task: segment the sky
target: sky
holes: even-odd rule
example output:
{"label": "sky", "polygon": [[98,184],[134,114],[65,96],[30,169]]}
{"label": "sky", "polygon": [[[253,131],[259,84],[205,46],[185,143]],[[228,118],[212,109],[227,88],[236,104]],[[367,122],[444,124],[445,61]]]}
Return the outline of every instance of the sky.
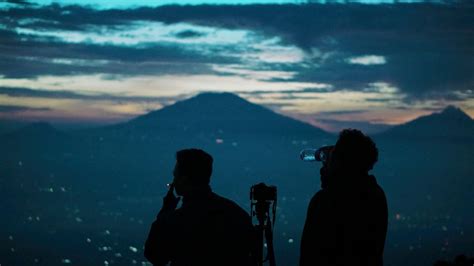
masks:
{"label": "sky", "polygon": [[328,4],[324,1],[310,5],[302,1],[178,1],[167,1],[92,1],[12,1],[0,3],[0,119],[35,121],[49,121],[55,123],[82,123],[107,124],[120,122],[193,96],[201,92],[232,92],[252,102],[263,105],[279,113],[305,121],[330,131],[336,131],[345,127],[356,127],[376,132],[390,125],[403,123],[422,115],[438,111],[449,105],[456,105],[474,117],[474,5],[452,1],[360,1],[353,3]]}

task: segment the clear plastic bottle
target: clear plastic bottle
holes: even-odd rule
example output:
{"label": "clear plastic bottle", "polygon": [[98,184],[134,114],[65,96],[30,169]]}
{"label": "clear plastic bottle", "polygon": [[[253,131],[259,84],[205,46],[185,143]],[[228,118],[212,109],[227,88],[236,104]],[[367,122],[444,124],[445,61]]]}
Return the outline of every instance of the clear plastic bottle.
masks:
{"label": "clear plastic bottle", "polygon": [[318,150],[319,149],[315,149],[311,148],[309,149],[305,149],[300,152],[300,159],[304,161],[316,161],[316,154]]}
{"label": "clear plastic bottle", "polygon": [[328,158],[331,151],[333,150],[334,146],[330,145],[331,146],[325,146],[321,147],[318,149],[311,148],[302,150],[300,154],[300,156],[301,160],[306,161],[320,161],[325,162]]}

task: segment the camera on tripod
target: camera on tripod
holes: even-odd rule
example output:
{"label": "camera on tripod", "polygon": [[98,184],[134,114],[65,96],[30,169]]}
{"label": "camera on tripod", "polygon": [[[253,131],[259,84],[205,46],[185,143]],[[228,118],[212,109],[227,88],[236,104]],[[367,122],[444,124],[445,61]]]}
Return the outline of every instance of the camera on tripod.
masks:
{"label": "camera on tripod", "polygon": [[263,183],[258,183],[260,184],[253,185],[251,188],[251,200],[254,201],[276,201],[277,199],[277,188],[274,186],[267,186],[267,185]]}

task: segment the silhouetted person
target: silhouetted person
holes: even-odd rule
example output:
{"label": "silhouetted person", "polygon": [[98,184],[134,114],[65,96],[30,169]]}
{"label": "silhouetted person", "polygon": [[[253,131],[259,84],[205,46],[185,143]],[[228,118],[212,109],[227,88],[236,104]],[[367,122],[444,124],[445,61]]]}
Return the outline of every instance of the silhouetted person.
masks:
{"label": "silhouetted person", "polygon": [[328,159],[320,170],[322,189],[314,195],[310,202],[301,242],[300,266],[306,266],[310,265],[321,266],[335,265],[340,266],[378,266],[383,265],[383,253],[387,229],[388,213],[385,193],[377,183],[375,177],[368,174],[378,159],[378,151],[374,142],[358,130],[347,129],[342,131],[336,144],[331,150]]}
{"label": "silhouetted person", "polygon": [[213,158],[207,153],[198,149],[189,149],[177,151],[173,184],[177,194],[183,197],[182,207],[176,209],[180,198],[175,197],[171,188],[163,202],[163,206],[151,228],[145,244],[145,256],[153,265],[167,265],[170,261],[172,266],[189,265],[251,265],[251,253],[253,242],[253,229],[250,216],[240,207],[232,201],[213,193],[209,185],[212,169]]}

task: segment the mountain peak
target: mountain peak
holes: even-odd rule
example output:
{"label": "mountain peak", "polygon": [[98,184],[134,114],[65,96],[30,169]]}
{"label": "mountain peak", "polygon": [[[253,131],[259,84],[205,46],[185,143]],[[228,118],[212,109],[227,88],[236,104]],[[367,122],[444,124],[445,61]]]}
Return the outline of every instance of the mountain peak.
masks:
{"label": "mountain peak", "polygon": [[440,112],[436,112],[429,115],[423,116],[411,121],[393,128],[386,132],[389,134],[393,134],[401,136],[414,136],[425,137],[429,136],[444,137],[472,137],[474,132],[474,120],[461,109],[455,106],[449,105]]}
{"label": "mountain peak", "polygon": [[242,98],[235,94],[226,92],[204,92],[187,99],[179,101],[172,105],[165,107],[162,109],[156,110],[132,120],[152,120],[161,117],[166,117],[179,120],[187,118],[205,117],[210,118],[217,116],[221,117],[225,114],[229,119],[236,115],[241,115],[250,110],[254,111],[256,109],[263,109],[263,107],[255,105]]}
{"label": "mountain peak", "polygon": [[204,92],[195,96],[194,98],[199,99],[207,99],[205,98],[213,99],[220,98],[233,99],[237,99],[242,100],[242,98],[237,95],[233,93],[227,92]]}
{"label": "mountain peak", "polygon": [[203,92],[182,102],[188,102],[188,104],[193,104],[193,103],[206,106],[208,104],[215,106],[220,104],[229,106],[230,105],[253,105],[245,99],[235,94],[227,92]]}
{"label": "mountain peak", "polygon": [[326,132],[307,124],[276,113],[271,110],[259,105],[252,103],[241,97],[235,94],[225,92],[221,93],[206,92],[184,100],[176,102],[174,104],[138,117],[124,124],[120,124],[112,128],[127,128],[131,130],[140,130],[140,134],[162,134],[166,131],[172,131],[176,134],[184,133],[197,135],[201,134],[217,134],[214,132],[224,132],[235,135],[240,134],[264,134],[268,135],[275,134],[287,134],[302,135],[310,132],[310,135],[326,135]]}
{"label": "mountain peak", "polygon": [[438,114],[446,117],[454,117],[462,119],[466,119],[471,120],[471,117],[467,114],[460,108],[456,106],[452,105],[450,105],[446,107]]}

